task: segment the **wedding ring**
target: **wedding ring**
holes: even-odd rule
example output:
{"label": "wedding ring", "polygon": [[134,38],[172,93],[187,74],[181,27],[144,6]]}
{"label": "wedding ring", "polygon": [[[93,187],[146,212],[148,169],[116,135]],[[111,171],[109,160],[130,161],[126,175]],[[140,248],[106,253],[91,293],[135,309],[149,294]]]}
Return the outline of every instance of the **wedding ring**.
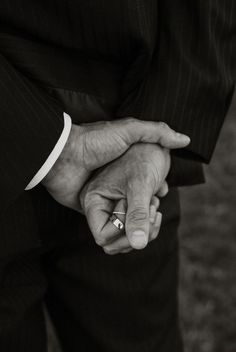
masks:
{"label": "wedding ring", "polygon": [[120,230],[124,229],[124,224],[116,215],[117,213],[120,214],[124,215],[126,214],[122,212],[113,212],[112,217],[111,215],[110,220],[115,227]]}

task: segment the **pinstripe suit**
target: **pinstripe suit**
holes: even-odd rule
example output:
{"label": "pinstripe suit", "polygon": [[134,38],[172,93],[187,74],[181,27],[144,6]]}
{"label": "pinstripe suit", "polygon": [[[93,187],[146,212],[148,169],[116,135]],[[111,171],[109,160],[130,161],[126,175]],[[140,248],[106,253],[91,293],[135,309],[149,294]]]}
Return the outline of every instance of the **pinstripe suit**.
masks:
{"label": "pinstripe suit", "polygon": [[[35,1],[32,5],[27,1],[0,1],[0,139],[1,157],[0,191],[1,195],[0,246],[2,277],[0,320],[2,332],[2,351],[15,349],[18,340],[18,350],[45,351],[45,334],[40,303],[45,296],[64,345],[68,351],[78,350],[79,340],[81,351],[173,351],[182,350],[177,326],[176,295],[177,240],[176,231],[179,217],[177,193],[174,187],[163,203],[164,223],[159,241],[142,252],[110,259],[104,256],[93,243],[84,218],[56,204],[41,186],[28,193],[22,191],[46,159],[58,139],[63,128],[62,111],[68,111],[74,123],[88,122],[132,115],[143,119],[165,121],[172,127],[191,136],[191,145],[184,151],[172,152],[172,169],[167,179],[172,187],[203,182],[202,162],[209,162],[233,93],[235,78],[235,6],[233,0],[217,1],[161,0],[83,1]],[[80,303],[80,309],[76,309],[76,296]],[[63,324],[62,317],[67,320],[68,328]],[[119,302],[123,303],[125,310],[121,311]],[[135,269],[141,262],[142,270]],[[94,323],[94,317],[100,326]]]}

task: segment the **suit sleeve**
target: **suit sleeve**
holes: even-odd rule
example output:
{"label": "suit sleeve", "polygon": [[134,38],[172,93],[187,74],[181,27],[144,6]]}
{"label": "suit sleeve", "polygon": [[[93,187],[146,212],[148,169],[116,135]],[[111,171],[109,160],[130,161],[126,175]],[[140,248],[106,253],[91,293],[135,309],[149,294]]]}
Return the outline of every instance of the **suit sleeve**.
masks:
{"label": "suit sleeve", "polygon": [[177,179],[182,169],[184,183],[189,184],[194,173],[195,166],[200,163],[209,163],[211,159],[217,140],[222,125],[231,101],[235,84],[236,44],[236,11],[235,0],[216,1],[204,0],[179,0],[175,1],[165,0],[159,2],[157,41],[149,71],[143,81],[129,93],[124,92],[124,100],[117,115],[124,111],[139,115],[143,118],[164,121],[173,128],[190,136],[191,144],[184,150],[177,151],[172,154],[176,170],[171,170],[171,179],[174,184],[178,185]]}
{"label": "suit sleeve", "polygon": [[0,53],[0,150],[1,148],[0,161],[1,168],[0,177],[0,191],[1,197],[0,210],[5,209],[22,192],[33,177],[43,164],[54,147],[62,132],[64,126],[63,111],[57,103],[49,97],[39,88],[18,71]]}

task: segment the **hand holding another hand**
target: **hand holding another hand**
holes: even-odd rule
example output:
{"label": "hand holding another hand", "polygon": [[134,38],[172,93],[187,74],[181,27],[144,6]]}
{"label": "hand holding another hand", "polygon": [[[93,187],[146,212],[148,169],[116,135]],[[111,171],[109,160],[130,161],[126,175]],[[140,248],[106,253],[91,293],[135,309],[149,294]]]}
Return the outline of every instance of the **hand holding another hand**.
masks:
{"label": "hand holding another hand", "polygon": [[[80,194],[81,204],[85,214],[92,233],[97,244],[103,247],[104,251],[109,254],[125,253],[133,249],[141,249],[145,247],[149,241],[155,239],[158,234],[161,223],[161,214],[157,212],[159,205],[159,200],[155,195],[159,192],[165,195],[166,189],[165,179],[168,173],[170,166],[170,156],[168,150],[157,145],[147,143],[145,144],[139,143],[130,147],[128,151],[119,158],[98,171],[94,176],[84,187]],[[110,216],[114,210],[122,212],[126,212],[126,218],[122,215],[119,216],[120,220],[125,222],[125,232],[118,229],[114,226],[110,220]]]}
{"label": "hand holding another hand", "polygon": [[93,171],[120,157],[135,143],[149,143],[158,144],[168,149],[183,148],[189,144],[189,138],[182,134],[177,133],[161,122],[157,122],[143,121],[132,118],[126,118],[107,122],[100,122],[88,124],[76,125],[72,125],[72,129],[68,140],[60,156],[50,171],[44,179],[42,183],[54,199],[61,204],[75,210],[80,211],[78,196],[81,189],[90,176]]}

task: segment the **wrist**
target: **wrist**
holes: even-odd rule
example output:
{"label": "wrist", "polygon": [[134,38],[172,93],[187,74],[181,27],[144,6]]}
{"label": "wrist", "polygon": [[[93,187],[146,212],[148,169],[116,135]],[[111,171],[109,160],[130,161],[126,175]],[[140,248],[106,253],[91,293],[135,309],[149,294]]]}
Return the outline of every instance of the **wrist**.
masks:
{"label": "wrist", "polygon": [[69,176],[71,173],[71,169],[74,168],[77,180],[78,186],[82,188],[83,185],[89,176],[90,173],[84,168],[83,161],[83,149],[82,144],[79,140],[80,132],[80,127],[76,125],[72,124],[71,130],[67,141],[62,151],[57,160],[51,169],[41,182],[45,187],[49,187],[49,186],[53,180],[60,178],[64,179],[66,174],[68,175],[68,183],[70,180]]}

